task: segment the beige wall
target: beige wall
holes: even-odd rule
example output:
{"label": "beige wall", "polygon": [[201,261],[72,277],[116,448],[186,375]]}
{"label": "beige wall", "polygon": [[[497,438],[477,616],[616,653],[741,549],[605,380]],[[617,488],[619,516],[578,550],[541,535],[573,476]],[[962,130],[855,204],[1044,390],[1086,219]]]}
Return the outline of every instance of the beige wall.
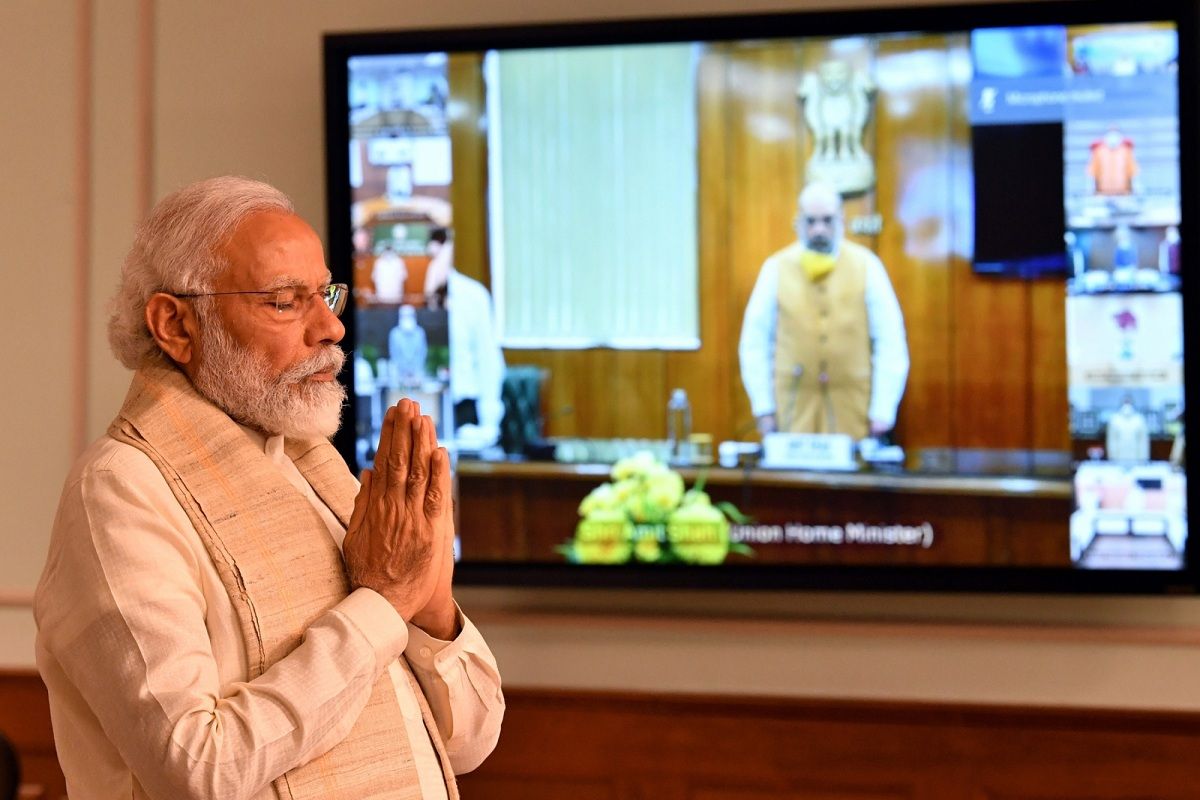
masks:
{"label": "beige wall", "polygon": [[[285,189],[320,230],[324,228],[320,37],[323,31],[730,11],[742,7],[738,0],[614,0],[592,8],[560,0],[501,5],[481,0],[434,2],[279,0],[192,2],[158,0],[8,0],[0,5],[0,164],[0,263],[10,283],[36,277],[37,295],[10,298],[2,317],[11,387],[0,395],[6,438],[0,483],[3,555],[0,559],[0,666],[28,666],[32,660],[32,627],[26,603],[41,567],[60,483],[81,443],[100,434],[120,401],[128,376],[106,353],[103,312],[134,222],[153,199],[190,180],[228,171],[262,177]],[[463,588],[462,601],[491,639],[509,683],[515,685],[1158,708],[1200,708],[1200,600],[1167,598],[885,595],[814,593],[682,593]],[[757,9],[787,9],[794,3],[757,0]]]}
{"label": "beige wall", "polygon": [[86,140],[80,86],[86,54],[81,18],[68,3],[52,9],[34,0],[0,4],[0,160],[0,265],[10,300],[0,323],[9,350],[6,386],[0,401],[5,443],[0,468],[0,520],[3,550],[0,568],[0,663],[27,659],[29,634],[25,610],[10,606],[21,603],[37,576],[63,473],[82,433],[79,399],[85,390],[79,354],[82,337],[79,279],[86,266],[81,222],[86,216],[80,153]]}

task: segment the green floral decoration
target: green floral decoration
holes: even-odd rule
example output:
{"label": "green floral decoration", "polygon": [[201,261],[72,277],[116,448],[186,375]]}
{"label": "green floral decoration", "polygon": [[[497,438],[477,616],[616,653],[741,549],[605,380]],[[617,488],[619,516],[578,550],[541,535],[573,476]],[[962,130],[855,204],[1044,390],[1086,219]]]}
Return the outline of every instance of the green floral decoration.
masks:
{"label": "green floral decoration", "polygon": [[730,541],[730,521],[741,523],[748,521],[733,504],[726,502],[713,503],[703,488],[706,475],[702,473],[692,489],[686,489],[682,477],[647,450],[615,462],[610,473],[611,480],[596,487],[584,498],[579,507],[580,519],[573,538],[557,549],[571,562],[587,564],[658,563],[721,564],[733,553],[748,557],[754,555],[750,546]]}

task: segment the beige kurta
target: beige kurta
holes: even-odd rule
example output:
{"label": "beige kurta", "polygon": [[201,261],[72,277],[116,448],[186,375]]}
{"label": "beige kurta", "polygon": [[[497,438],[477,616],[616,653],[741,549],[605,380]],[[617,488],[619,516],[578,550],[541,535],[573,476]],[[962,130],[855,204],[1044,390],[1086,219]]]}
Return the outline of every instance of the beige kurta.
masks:
{"label": "beige kurta", "polygon": [[[503,710],[498,673],[490,651],[469,620],[454,643],[439,642],[403,622],[383,597],[359,588],[314,623],[297,649],[254,680],[247,681],[246,652],[230,599],[200,539],[154,464],[139,450],[106,437],[93,444],[77,464],[66,485],[56,519],[47,566],[34,603],[38,624],[37,659],[50,693],[56,740],[72,800],[118,797],[272,798],[271,780],[330,748],[346,735],[367,700],[376,677],[386,670],[392,676],[426,797],[446,796],[438,766],[415,696],[395,659],[405,654],[429,701],[455,773],[475,768],[495,745]],[[339,546],[342,528],[314,496],[283,451],[281,438],[257,442],[278,465],[284,477],[309,497]]]}

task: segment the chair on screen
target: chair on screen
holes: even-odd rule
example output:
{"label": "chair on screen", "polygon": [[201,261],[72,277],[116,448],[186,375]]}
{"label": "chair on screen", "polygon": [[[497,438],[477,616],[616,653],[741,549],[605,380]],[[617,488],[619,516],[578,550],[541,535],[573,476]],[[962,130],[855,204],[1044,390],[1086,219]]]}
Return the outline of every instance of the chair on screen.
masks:
{"label": "chair on screen", "polygon": [[524,455],[529,447],[542,442],[543,431],[542,398],[542,387],[547,373],[542,368],[525,365],[515,365],[507,367],[502,386],[502,399],[504,407],[504,416],[501,422],[500,445],[507,454]]}

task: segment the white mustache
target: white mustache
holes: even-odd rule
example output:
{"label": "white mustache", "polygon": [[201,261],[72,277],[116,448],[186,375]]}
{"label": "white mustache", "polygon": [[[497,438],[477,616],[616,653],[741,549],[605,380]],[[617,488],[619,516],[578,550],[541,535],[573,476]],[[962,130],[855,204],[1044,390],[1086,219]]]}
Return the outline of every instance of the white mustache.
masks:
{"label": "white mustache", "polygon": [[346,357],[344,351],[336,345],[331,345],[311,357],[287,369],[279,375],[277,382],[287,384],[300,382],[315,374],[326,372],[330,372],[336,375],[342,370]]}

